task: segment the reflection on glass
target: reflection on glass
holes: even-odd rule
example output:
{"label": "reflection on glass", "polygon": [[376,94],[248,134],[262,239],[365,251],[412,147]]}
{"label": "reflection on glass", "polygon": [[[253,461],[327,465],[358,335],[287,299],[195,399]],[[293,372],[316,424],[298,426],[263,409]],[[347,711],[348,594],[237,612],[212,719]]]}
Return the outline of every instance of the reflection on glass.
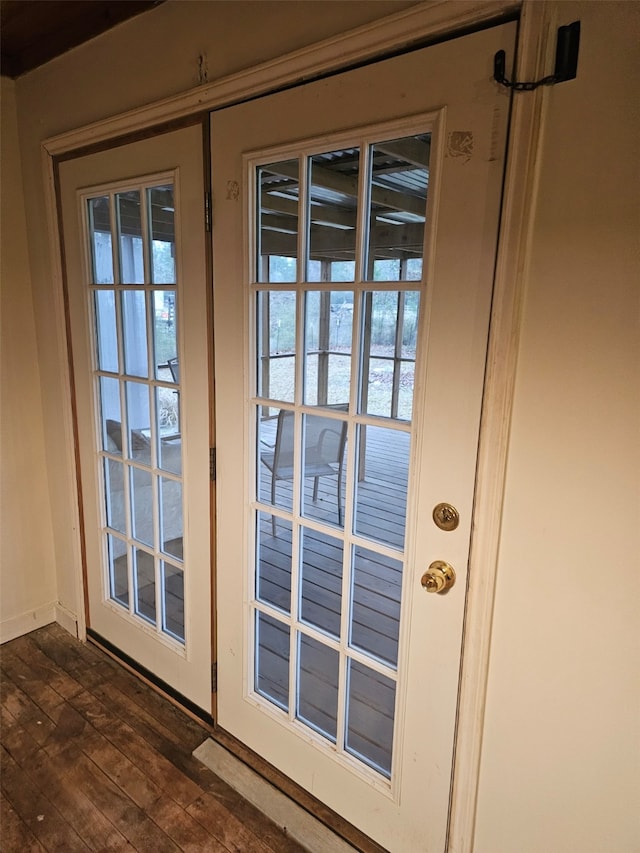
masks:
{"label": "reflection on glass", "polygon": [[183,525],[182,502],[182,484],[179,480],[175,480],[160,476],[159,481],[161,496],[161,548],[167,554],[179,560],[183,560]]}
{"label": "reflection on glass", "polygon": [[107,526],[126,535],[126,527],[124,497],[124,467],[122,463],[104,456],[105,498],[106,520]]}
{"label": "reflection on glass", "polygon": [[256,614],[255,643],[255,690],[260,694],[284,710],[288,710],[289,700],[289,679],[290,635],[288,626],[259,611]]}
{"label": "reflection on glass", "polygon": [[161,571],[162,593],[162,626],[164,632],[184,643],[185,637],[184,590],[184,572],[180,569],[165,561],[161,561],[160,565]]}
{"label": "reflection on glass", "polygon": [[88,199],[88,223],[90,232],[92,269],[92,284],[114,284],[113,258],[111,227],[110,201],[109,196]]}
{"label": "reflection on glass", "polygon": [[[349,267],[339,268],[333,261],[355,261],[359,162],[359,148],[349,148],[343,150],[315,155],[308,160],[309,177],[308,258],[306,278],[311,281],[354,281],[353,274],[346,278]],[[320,279],[317,278],[317,262],[320,262]]]}
{"label": "reflection on glass", "polygon": [[363,348],[360,411],[368,414],[405,420],[411,420],[412,411],[419,305],[419,293],[411,291],[378,291],[365,293],[362,329],[362,342]]}
{"label": "reflection on glass", "polygon": [[131,466],[129,470],[131,486],[132,535],[136,539],[153,548],[154,542],[153,509],[154,498],[151,473],[143,469]]}
{"label": "reflection on glass", "polygon": [[128,432],[128,445],[129,458],[147,465],[151,465],[150,423],[149,398],[149,387],[146,383],[132,382],[125,382],[127,406]]}
{"label": "reflection on glass", "polygon": [[350,644],[393,666],[397,666],[401,593],[402,587],[402,562],[362,548],[354,547],[350,623]]}
{"label": "reflection on glass", "polygon": [[312,530],[305,529],[302,534],[302,555],[300,593],[300,619],[336,638],[340,635],[343,544],[341,540]]}
{"label": "reflection on glass", "polygon": [[[424,248],[424,235],[429,174],[430,134],[421,134],[416,136],[376,143],[370,149],[369,200],[369,227],[366,272],[366,280],[387,281],[415,280],[417,260],[421,264]],[[413,267],[409,268],[408,261],[414,261]]]}
{"label": "reflection on glass", "polygon": [[409,433],[370,425],[359,427],[358,455],[359,473],[356,486],[354,530],[357,534],[399,549],[404,547],[410,440]]}
{"label": "reflection on glass", "polygon": [[[260,462],[257,468],[257,485],[258,499],[262,502],[291,511],[293,507],[294,441],[294,412],[280,410],[276,417],[262,418],[258,407],[257,451]],[[280,520],[274,517],[272,528],[275,537]]]}
{"label": "reflection on glass", "polygon": [[[347,421],[320,415],[304,415],[303,420],[303,437],[302,460],[304,475],[303,507],[302,512],[304,516],[335,525],[343,526],[343,503],[345,450],[347,434]],[[346,406],[335,407],[346,411]]]}
{"label": "reflection on glass", "polygon": [[165,185],[151,188],[147,190],[147,195],[151,233],[151,280],[153,284],[172,284],[176,283],[175,268],[175,236],[174,213],[174,195],[172,185]]}
{"label": "reflection on glass", "polygon": [[299,634],[298,653],[298,678],[297,717],[332,742],[336,742],[337,724],[339,657],[338,652],[303,634]]}
{"label": "reflection on glass", "polygon": [[349,665],[347,707],[346,750],[390,779],[391,772],[395,700],[395,683],[385,676],[351,659]]}
{"label": "reflection on glass", "polygon": [[156,624],[156,611],[155,594],[156,590],[154,564],[154,557],[141,549],[134,549],[134,573],[136,594],[135,613],[153,624]]}
{"label": "reflection on glass", "polygon": [[115,455],[122,456],[123,451],[122,442],[122,436],[120,392],[120,384],[119,380],[106,377],[99,377],[100,406],[102,425],[103,450]]}
{"label": "reflection on glass", "polygon": [[257,315],[256,320],[258,361],[257,370],[257,392],[261,397],[293,403],[295,383],[296,305],[296,293],[289,291],[260,291],[257,296]]}
{"label": "reflection on glass", "polygon": [[144,271],[144,261],[140,193],[138,189],[116,194],[116,205],[118,221],[118,230],[120,254],[120,275],[122,284],[141,284],[145,282]]}
{"label": "reflection on glass", "polygon": [[257,183],[258,236],[259,244],[257,248],[257,281],[278,283],[297,281],[297,273],[299,181],[299,165],[297,159],[258,167],[257,172]]}
{"label": "reflection on glass", "polygon": [[[292,523],[286,520],[278,519],[267,513],[257,512],[256,546],[256,597],[261,601],[271,605],[287,613],[290,613],[292,548]],[[277,538],[274,534],[274,527],[277,522]]]}
{"label": "reflection on glass", "polygon": [[125,363],[125,372],[129,375],[147,378],[148,373],[147,335],[146,316],[146,302],[144,290],[124,290],[122,294],[122,308]]}
{"label": "reflection on glass", "polygon": [[155,375],[157,379],[167,382],[179,382],[177,328],[176,291],[153,291],[151,296],[153,315],[153,335],[155,370]]}
{"label": "reflection on glass", "polygon": [[306,294],[305,309],[305,367],[304,398],[305,404],[322,406],[348,403],[350,390],[353,307],[353,292],[310,291]]}
{"label": "reflection on glass", "polygon": [[98,367],[100,370],[118,373],[118,354],[115,301],[117,296],[113,290],[95,290],[95,326],[97,342]]}
{"label": "reflection on glass", "polygon": [[111,534],[107,534],[108,565],[109,567],[109,595],[111,599],[128,608],[129,598],[129,588],[127,558],[127,550],[125,542]]}

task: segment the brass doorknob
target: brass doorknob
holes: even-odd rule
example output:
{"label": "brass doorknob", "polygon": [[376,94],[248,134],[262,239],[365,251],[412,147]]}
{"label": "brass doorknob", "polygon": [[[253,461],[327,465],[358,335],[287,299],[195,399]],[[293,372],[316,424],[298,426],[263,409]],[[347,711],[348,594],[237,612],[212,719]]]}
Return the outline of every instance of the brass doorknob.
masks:
{"label": "brass doorknob", "polygon": [[453,567],[449,564],[443,561],[435,561],[430,564],[428,569],[423,575],[421,579],[421,583],[423,587],[427,592],[445,594],[454,585],[456,576]]}

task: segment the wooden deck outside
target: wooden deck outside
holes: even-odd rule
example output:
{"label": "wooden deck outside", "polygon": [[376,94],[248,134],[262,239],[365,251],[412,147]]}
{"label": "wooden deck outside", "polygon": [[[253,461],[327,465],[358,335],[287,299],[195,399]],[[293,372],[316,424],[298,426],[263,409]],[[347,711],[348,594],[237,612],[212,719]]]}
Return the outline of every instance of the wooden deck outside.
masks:
{"label": "wooden deck outside", "polygon": [[[299,614],[300,620],[336,640],[340,635],[342,608],[349,605],[342,602],[343,545],[338,525],[336,476],[321,478],[317,502],[312,501],[313,481],[310,477],[305,484],[304,514],[336,527],[336,536],[306,528],[302,530]],[[354,530],[360,536],[401,549],[404,543],[409,447],[409,434],[370,426],[367,430],[364,476],[356,486]],[[377,554],[368,548],[356,546],[353,557],[349,623],[350,645],[393,667],[397,665],[402,574],[402,563]],[[395,682],[359,664],[352,664],[347,721],[347,748],[386,774],[390,773],[395,699]],[[300,651],[297,715],[334,741],[336,735],[338,667],[338,652],[304,635]],[[292,548],[292,523],[277,518],[274,532],[271,513],[262,512],[259,522],[258,598],[286,612],[290,612]],[[289,629],[283,622],[264,616],[260,618],[257,689],[286,709],[290,703],[289,666]],[[292,493],[290,481],[278,481],[275,503],[290,508]],[[261,467],[261,495],[270,495],[270,472]]]}

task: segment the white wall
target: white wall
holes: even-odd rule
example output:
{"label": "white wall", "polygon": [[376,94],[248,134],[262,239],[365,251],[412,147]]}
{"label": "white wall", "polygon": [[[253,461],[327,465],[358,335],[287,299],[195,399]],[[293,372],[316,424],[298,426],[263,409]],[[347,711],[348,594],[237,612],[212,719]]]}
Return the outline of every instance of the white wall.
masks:
{"label": "white wall", "polygon": [[27,242],[16,112],[15,84],[3,77],[0,102],[2,117],[1,154],[2,174],[1,219],[0,367],[2,378],[0,385],[0,543],[0,643],[55,620],[56,586],[51,515],[49,507],[44,442],[45,425],[43,420]]}
{"label": "white wall", "polygon": [[[629,853],[640,848],[640,834],[632,805],[638,801],[638,658],[637,611],[639,578],[638,431],[638,271],[630,250],[638,235],[638,130],[637,3],[558,2],[560,22],[583,21],[578,79],[549,90],[532,253],[524,312],[508,473],[478,811],[476,853]],[[53,592],[51,560],[55,563],[57,596],[70,611],[80,607],[75,571],[78,561],[74,482],[65,405],[64,351],[60,305],[51,287],[39,144],[43,138],[195,86],[199,54],[206,52],[210,80],[410,4],[386,2],[169,2],[18,80],[17,92],[35,316],[23,305],[30,354],[37,340],[45,431],[38,410],[37,375],[31,354],[31,375],[20,385],[34,395],[40,459],[45,444],[53,535],[46,533],[47,595]],[[18,507],[32,507],[33,463],[28,475],[14,478],[12,496]],[[17,596],[22,580],[3,564],[3,595]],[[23,259],[15,286],[29,279]],[[9,382],[16,383],[18,367],[9,368]],[[3,390],[7,362],[3,354]]]}
{"label": "white wall", "polygon": [[475,853],[629,853],[640,850],[640,635],[638,627],[640,592],[640,187],[638,163],[640,5],[631,3],[559,2],[559,24],[582,20],[578,78],[547,90],[548,108],[517,376],[493,635]]}

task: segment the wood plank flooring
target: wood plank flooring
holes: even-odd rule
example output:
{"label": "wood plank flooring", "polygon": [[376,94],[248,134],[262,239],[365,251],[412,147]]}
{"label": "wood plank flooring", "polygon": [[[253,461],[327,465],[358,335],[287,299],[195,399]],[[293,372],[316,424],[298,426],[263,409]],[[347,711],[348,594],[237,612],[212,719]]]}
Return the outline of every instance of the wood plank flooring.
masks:
{"label": "wood plank flooring", "polygon": [[0,850],[4,853],[99,851],[214,851],[218,853],[294,853],[303,849],[218,777],[192,757],[192,750],[206,739],[208,732],[96,648],[79,643],[55,623],[4,645],[0,651],[1,681],[1,798]]}

